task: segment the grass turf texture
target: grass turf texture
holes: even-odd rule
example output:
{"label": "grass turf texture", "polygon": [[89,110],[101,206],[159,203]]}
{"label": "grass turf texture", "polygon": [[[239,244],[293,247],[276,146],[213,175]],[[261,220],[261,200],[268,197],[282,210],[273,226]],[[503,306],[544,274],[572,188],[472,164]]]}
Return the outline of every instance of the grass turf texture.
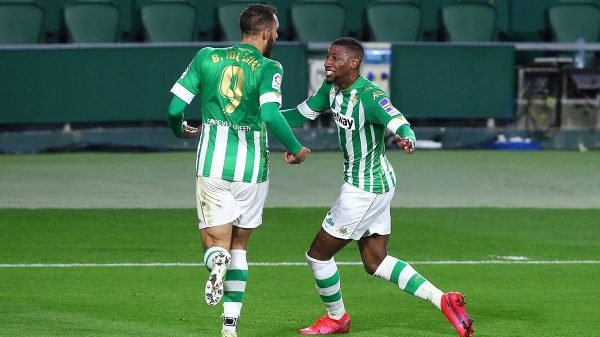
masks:
{"label": "grass turf texture", "polygon": [[[0,336],[218,336],[221,306],[210,308],[203,303],[202,290],[208,272],[202,267],[83,267],[79,268],[0,268]],[[88,263],[201,262],[202,256],[194,219],[196,211],[189,209],[155,210],[126,210],[108,209],[86,210],[18,210],[0,209],[0,264],[37,263]],[[487,209],[483,208],[437,209],[393,209],[393,234],[388,248],[391,254],[408,261],[467,260],[491,260],[499,256],[525,256],[532,260],[600,260],[600,210]],[[444,291],[459,290],[467,295],[470,312],[476,320],[476,336],[596,336],[600,328],[600,312],[598,308],[600,269],[598,264],[558,265],[505,264],[471,265],[433,265],[416,263],[414,268]],[[360,266],[340,266],[345,303],[353,321],[351,336],[455,336],[453,329],[429,303],[409,296],[390,283],[366,275]],[[314,287],[314,281],[307,266],[251,266],[245,304],[240,322],[240,336],[298,336],[296,329],[307,325],[324,310]],[[253,236],[248,256],[249,262],[302,262],[304,254],[327,209],[265,209],[264,224]],[[351,244],[337,256],[337,261],[359,261],[356,244]]]}

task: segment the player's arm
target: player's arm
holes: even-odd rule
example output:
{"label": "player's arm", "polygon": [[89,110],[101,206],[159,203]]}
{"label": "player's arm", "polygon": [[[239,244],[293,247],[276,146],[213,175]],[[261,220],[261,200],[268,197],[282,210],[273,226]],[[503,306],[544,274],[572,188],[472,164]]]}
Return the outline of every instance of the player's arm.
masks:
{"label": "player's arm", "polygon": [[306,121],[313,120],[323,112],[329,109],[329,91],[331,87],[324,82],[319,89],[319,90],[306,100],[297,106],[296,108],[283,110],[281,112],[284,117],[290,126],[291,127],[298,127],[303,126]]}
{"label": "player's arm", "polygon": [[368,117],[370,119],[380,124],[384,125],[387,129],[395,134],[396,141],[399,147],[406,153],[411,154],[415,151],[416,136],[409,123],[399,110],[397,110],[392,104],[390,99],[381,91],[376,91],[375,94],[370,92],[363,96],[362,102]]}
{"label": "player's arm", "polygon": [[168,123],[174,135],[180,138],[192,138],[200,135],[200,128],[196,128],[188,125],[184,120],[184,111],[188,104],[182,100],[178,97],[174,96],[169,106],[168,113]]}
{"label": "player's arm", "polygon": [[184,120],[184,112],[187,106],[193,99],[200,89],[201,62],[208,49],[201,49],[196,55],[190,64],[185,70],[181,76],[173,86],[171,91],[174,95],[168,109],[168,123],[174,135],[180,138],[192,138],[200,135],[200,128],[195,128],[188,125]]}
{"label": "player's arm", "polygon": [[308,119],[309,118],[307,118],[301,114],[297,107],[292,109],[281,110],[281,113],[290,127],[294,128],[303,126],[304,124]]}
{"label": "player's arm", "polygon": [[284,156],[285,161],[291,164],[298,164],[304,161],[310,150],[301,146],[279,109],[281,105],[281,88],[283,69],[279,63],[274,61],[268,64],[264,71],[261,75],[263,76],[261,83],[259,100],[260,104],[261,118],[267,127],[284,146],[288,150]]}
{"label": "player's arm", "polygon": [[415,149],[416,141],[416,137],[414,131],[410,127],[410,126],[406,124],[399,127],[395,134],[395,139],[399,147],[405,152],[409,154],[414,153]]}
{"label": "player's arm", "polygon": [[261,117],[267,126],[267,127],[286,148],[291,154],[295,155],[299,153],[302,148],[301,144],[299,143],[286,120],[279,111],[278,103],[272,102],[261,105]]}

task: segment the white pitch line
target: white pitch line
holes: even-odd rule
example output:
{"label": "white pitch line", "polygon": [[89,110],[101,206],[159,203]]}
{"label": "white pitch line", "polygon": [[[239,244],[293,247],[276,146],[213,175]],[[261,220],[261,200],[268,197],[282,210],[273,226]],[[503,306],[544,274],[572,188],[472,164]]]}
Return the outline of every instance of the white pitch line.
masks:
{"label": "white pitch line", "polygon": [[[0,264],[0,268],[70,268],[93,267],[200,267],[205,265],[201,263],[165,263],[157,262],[155,263],[37,263],[27,264],[23,263],[13,264]],[[600,264],[600,260],[527,260],[523,261],[499,260],[456,260],[442,261],[413,261],[408,263],[415,265],[477,265],[500,264],[513,265],[517,264],[538,265],[569,265],[592,264]],[[252,263],[247,263],[251,266],[272,266],[276,267],[295,266],[305,266],[306,262],[256,262]],[[335,262],[339,265],[362,265],[362,262]]]}

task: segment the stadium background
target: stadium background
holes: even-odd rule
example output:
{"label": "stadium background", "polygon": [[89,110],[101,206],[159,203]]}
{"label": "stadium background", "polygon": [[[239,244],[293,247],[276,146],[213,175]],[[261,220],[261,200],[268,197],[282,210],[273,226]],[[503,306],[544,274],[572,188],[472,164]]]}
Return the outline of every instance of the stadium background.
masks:
{"label": "stadium background", "polygon": [[[0,44],[0,299],[0,336],[213,336],[218,333],[220,312],[201,303],[201,286],[205,276],[196,230],[193,191],[195,142],[175,139],[166,126],[166,108],[171,97],[169,89],[196,51],[204,45],[228,45],[216,12],[224,1],[190,1],[197,11],[195,28],[188,41],[150,42],[141,22],[140,7],[153,1],[120,0],[114,2],[121,14],[115,43],[73,43],[61,10],[75,1],[37,1],[45,14],[39,44]],[[492,41],[450,42],[439,12],[455,0],[420,0],[422,19],[417,41],[375,41],[364,14],[371,1],[336,1],[346,12],[342,33],[359,38],[377,49],[390,48],[390,93],[395,105],[409,117],[421,142],[415,155],[407,156],[390,147],[389,157],[400,181],[393,204],[393,234],[389,252],[408,261],[443,290],[458,290],[466,293],[479,336],[596,336],[600,330],[600,311],[597,305],[600,256],[600,148],[595,52],[600,49],[597,38],[580,43],[558,40],[547,20],[548,7],[563,3],[557,0],[488,0],[497,13]],[[303,165],[291,167],[281,162],[281,147],[271,136],[271,184],[263,225],[254,235],[249,254],[251,279],[241,325],[243,336],[297,336],[295,329],[311,321],[322,309],[302,256],[341,185],[342,162],[332,121],[325,120],[296,131],[303,143],[315,150]],[[431,307],[363,273],[356,247],[348,246],[339,256],[344,296],[353,318],[352,336],[450,336],[455,333]],[[297,104],[309,94],[311,70],[308,60],[321,58],[327,41],[301,41],[291,21],[290,8],[300,2],[277,0],[282,33],[273,56],[284,65],[284,108]],[[579,50],[586,50],[584,69],[577,69],[571,61]],[[192,123],[200,121],[200,108],[196,102],[186,112]],[[572,74],[587,76],[582,84]]]}

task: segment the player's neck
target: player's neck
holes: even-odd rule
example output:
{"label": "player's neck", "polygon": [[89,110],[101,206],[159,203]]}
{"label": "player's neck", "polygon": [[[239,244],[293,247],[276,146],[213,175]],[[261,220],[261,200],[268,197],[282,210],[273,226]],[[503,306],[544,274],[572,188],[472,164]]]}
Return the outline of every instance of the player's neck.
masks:
{"label": "player's neck", "polygon": [[249,36],[244,36],[241,41],[240,43],[245,44],[251,45],[258,49],[258,50],[262,55],[264,52],[266,44],[261,40],[257,37]]}
{"label": "player's neck", "polygon": [[335,84],[342,90],[343,90],[347,89],[353,85],[358,79],[360,75],[357,71],[356,73],[352,73],[352,74],[348,76],[349,77],[345,79],[341,79]]}

